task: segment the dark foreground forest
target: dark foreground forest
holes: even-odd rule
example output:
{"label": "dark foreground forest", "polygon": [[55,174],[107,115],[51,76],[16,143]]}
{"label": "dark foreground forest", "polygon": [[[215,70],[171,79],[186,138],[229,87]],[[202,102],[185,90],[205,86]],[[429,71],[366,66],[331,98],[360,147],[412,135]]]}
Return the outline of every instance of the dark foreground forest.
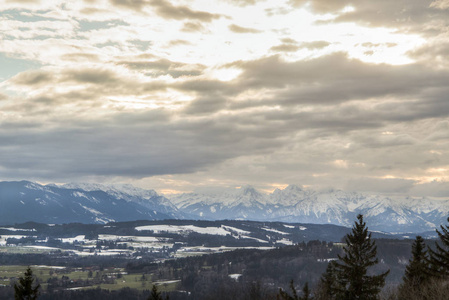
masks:
{"label": "dark foreground forest", "polygon": [[[89,278],[85,280],[76,280],[67,276],[49,278],[45,283],[28,274],[30,281],[29,286],[39,287],[38,298],[43,300],[66,299],[146,299],[186,299],[281,299],[292,300],[313,299],[318,300],[333,299],[444,299],[449,289],[447,282],[449,271],[449,233],[446,225],[440,228],[438,241],[423,239],[419,236],[414,240],[372,239],[361,215],[351,231],[342,243],[311,241],[269,250],[243,249],[222,253],[166,260],[162,262],[156,262],[150,259],[133,260],[116,258],[65,258],[65,264],[68,269],[81,267],[89,270]],[[96,284],[118,282],[122,277],[119,273],[112,275],[104,272],[110,266],[123,267],[125,274],[138,274],[142,281],[142,289],[123,288],[116,290],[89,288]],[[24,277],[17,280],[11,280],[10,285],[0,287],[0,299],[13,299]],[[0,261],[3,265],[10,262],[30,264],[30,256],[26,254],[13,254],[1,253]],[[148,278],[153,282],[176,282],[176,288],[167,288],[167,284],[149,285],[145,283]],[[33,261],[48,262],[53,259],[43,254],[33,256]],[[54,257],[52,262],[63,262],[63,258]]]}

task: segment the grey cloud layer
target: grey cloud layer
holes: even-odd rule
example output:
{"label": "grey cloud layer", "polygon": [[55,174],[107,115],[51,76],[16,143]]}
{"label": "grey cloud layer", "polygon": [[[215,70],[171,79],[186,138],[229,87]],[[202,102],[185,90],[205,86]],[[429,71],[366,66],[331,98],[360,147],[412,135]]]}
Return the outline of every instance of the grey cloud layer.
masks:
{"label": "grey cloud layer", "polygon": [[[449,73],[420,65],[399,66],[371,65],[350,59],[341,53],[307,61],[287,62],[275,56],[252,61],[238,61],[226,67],[240,67],[243,72],[236,80],[225,82],[196,78],[198,74],[184,74],[184,81],[176,81],[172,84],[152,82],[145,83],[121,76],[115,71],[105,68],[65,69],[57,74],[45,70],[24,72],[11,79],[12,84],[37,88],[53,85],[87,84],[84,90],[62,94],[44,88],[41,94],[25,100],[24,106],[10,106],[3,110],[25,114],[35,103],[34,118],[37,125],[33,131],[18,120],[12,120],[0,133],[4,158],[1,163],[2,170],[20,177],[31,173],[54,180],[63,174],[68,178],[93,175],[143,178],[147,176],[201,172],[226,162],[247,157],[270,156],[274,160],[261,164],[280,177],[301,166],[301,173],[339,172],[351,180],[346,187],[387,192],[411,191],[416,180],[401,179],[391,180],[386,184],[380,179],[354,179],[368,172],[375,176],[383,176],[389,169],[406,177],[408,172],[417,174],[425,169],[449,164],[446,146],[447,122],[441,121],[438,126],[428,126],[426,119],[448,118],[449,110],[447,98]],[[51,104],[58,102],[79,106],[78,113],[87,108],[85,98],[96,103],[93,110],[102,105],[106,95],[143,95],[168,88],[196,94],[196,100],[185,106],[184,113],[148,109],[139,113],[117,112],[100,117],[89,116],[86,112],[78,118],[74,113],[62,116],[43,117],[53,110]],[[139,71],[157,70],[170,75],[170,69],[184,68],[201,70],[201,66],[156,59],[152,62],[133,61],[118,61],[120,65]],[[239,98],[243,93],[265,89],[266,96],[256,99]],[[335,160],[345,161],[344,167],[332,165]],[[430,150],[440,151],[443,155],[434,156]],[[384,131],[392,131],[392,134],[380,135]],[[48,111],[42,110],[46,102]]]}
{"label": "grey cloud layer", "polygon": [[[377,1],[363,0],[339,0],[335,1],[323,0],[289,0],[294,7],[301,7],[308,3],[314,12],[323,13],[336,13],[337,17],[332,21],[339,22],[356,22],[364,25],[376,27],[393,27],[405,31],[415,31],[433,35],[437,32],[444,32],[448,21],[448,11],[431,4],[435,1],[411,0],[400,0],[396,1],[382,0]],[[344,7],[353,7],[354,11],[343,11]]]}
{"label": "grey cloud layer", "polygon": [[[291,33],[301,29],[290,28],[276,33],[259,24],[186,5],[164,0],[107,0],[111,7],[98,8],[93,1],[88,15],[84,6],[75,19],[52,25],[64,25],[64,35],[40,38],[40,30],[48,23],[28,24],[29,31],[20,32],[20,22],[13,24],[2,46],[5,50],[23,48],[15,57],[40,60],[43,65],[33,70],[21,71],[0,85],[0,173],[3,177],[30,178],[30,173],[37,180],[62,181],[81,180],[90,176],[129,178],[147,178],[153,176],[172,176],[202,183],[212,180],[242,184],[294,183],[387,193],[411,193],[418,195],[448,196],[447,171],[449,164],[449,37],[444,31],[449,11],[429,1],[414,0],[410,1],[290,0],[291,6],[266,8],[270,3],[263,2],[262,15],[279,20],[275,10],[286,16],[295,8],[307,7],[314,13],[331,13],[336,17],[320,23],[352,22],[371,27],[393,28],[398,32],[419,34],[426,42],[406,54],[415,61],[403,65],[371,64],[350,57],[351,53],[334,52],[343,42],[329,41],[318,35],[306,40]],[[373,53],[379,50],[399,47],[401,42],[363,40],[352,45]],[[226,51],[246,51],[243,41],[251,39],[256,44],[265,38],[269,37],[261,49],[250,49],[240,61]],[[225,5],[235,5],[233,9],[251,9],[264,1],[244,0],[227,0]],[[134,16],[145,26],[137,29],[132,27],[133,20],[121,21],[115,10]],[[206,58],[196,56],[201,47],[216,52]],[[173,25],[169,36],[159,35],[167,24]],[[241,72],[232,79],[220,78],[229,71]],[[144,18],[155,18],[156,22],[145,23]],[[95,24],[95,15],[104,18]]]}
{"label": "grey cloud layer", "polygon": [[210,22],[214,19],[220,18],[222,15],[199,11],[193,10],[187,6],[174,6],[171,2],[163,0],[152,0],[148,1],[142,0],[110,0],[113,5],[130,8],[131,9],[141,11],[145,6],[149,6],[155,8],[157,14],[162,17],[168,19],[180,20],[189,19],[201,21],[206,22]]}

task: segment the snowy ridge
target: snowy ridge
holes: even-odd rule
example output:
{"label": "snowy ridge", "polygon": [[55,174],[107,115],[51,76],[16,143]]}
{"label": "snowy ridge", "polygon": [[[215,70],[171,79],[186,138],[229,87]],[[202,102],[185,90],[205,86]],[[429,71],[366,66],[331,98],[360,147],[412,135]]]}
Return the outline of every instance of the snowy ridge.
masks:
{"label": "snowy ridge", "polygon": [[172,196],[170,200],[152,190],[146,190],[127,185],[77,184],[72,183],[60,186],[51,184],[45,186],[27,181],[18,182],[0,182],[0,203],[3,209],[0,213],[0,221],[4,224],[31,221],[58,223],[78,222],[93,223],[105,223],[111,221],[177,219],[221,220],[225,219],[234,220],[274,221],[298,223],[331,224],[351,227],[358,213],[363,214],[371,230],[396,233],[411,232],[422,232],[432,230],[445,223],[449,214],[449,199],[443,199],[372,195],[361,193],[332,190],[317,191],[291,185],[283,189],[276,189],[272,194],[264,194],[249,186],[213,194],[188,193]]}
{"label": "snowy ridge", "polygon": [[169,214],[174,218],[180,218],[181,216],[176,206],[171,203],[168,199],[162,196],[158,195],[156,191],[142,189],[129,184],[122,184],[110,185],[91,183],[70,183],[59,186],[62,188],[93,192],[94,191],[102,191],[115,198],[125,200],[125,201],[137,203],[149,209],[154,209],[155,207],[157,211]]}
{"label": "snowy ridge", "polygon": [[392,232],[416,232],[432,230],[445,222],[449,214],[449,200],[426,198],[401,197],[397,196],[392,197],[336,190],[328,190],[322,191],[306,190],[296,185],[290,185],[282,190],[277,188],[272,194],[263,194],[248,185],[240,189],[227,191],[220,194],[206,194],[190,193],[173,196],[170,200],[177,205],[180,210],[203,219],[217,220],[221,219],[258,220],[313,223],[318,224],[333,224],[351,227],[358,213],[363,214],[373,230]]}
{"label": "snowy ridge", "polygon": [[97,185],[72,185],[60,186],[52,184],[44,185],[27,181],[18,182],[0,182],[0,220],[0,224],[14,224],[18,222],[29,222],[29,221],[55,224],[76,222],[83,223],[105,223],[117,221],[150,220],[168,219],[179,218],[180,214],[177,209],[169,200],[153,191],[147,191],[128,186],[121,186],[123,191],[116,187]]}

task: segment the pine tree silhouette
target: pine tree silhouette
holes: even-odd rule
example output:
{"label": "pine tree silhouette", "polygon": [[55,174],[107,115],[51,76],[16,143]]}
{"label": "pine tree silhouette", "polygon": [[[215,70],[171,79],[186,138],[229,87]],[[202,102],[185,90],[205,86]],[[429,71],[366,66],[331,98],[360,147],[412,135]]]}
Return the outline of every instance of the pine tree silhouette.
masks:
{"label": "pine tree silhouette", "polygon": [[[157,286],[155,285],[153,285],[151,293],[148,299],[149,300],[164,300],[161,295],[161,292],[159,292]],[[165,297],[165,300],[169,300],[169,298],[168,293]]]}
{"label": "pine tree silhouette", "polygon": [[302,298],[298,296],[296,289],[295,289],[293,280],[291,280],[290,285],[289,285],[292,292],[292,295],[290,295],[286,292],[281,289],[279,290],[279,294],[277,295],[277,299],[280,300],[313,300],[313,297],[311,296],[311,292],[308,285],[308,282],[306,282],[302,290],[303,294]]}
{"label": "pine tree silhouette", "polygon": [[34,279],[32,271],[30,267],[28,267],[24,274],[24,276],[19,278],[18,283],[15,283],[14,286],[15,296],[15,300],[34,300],[38,298],[40,285],[39,284],[37,285],[33,288]]}
{"label": "pine tree silhouette", "polygon": [[378,299],[378,295],[385,282],[385,277],[389,274],[389,270],[379,275],[367,275],[368,268],[378,263],[377,252],[377,248],[374,241],[371,240],[371,233],[369,233],[366,224],[363,220],[363,216],[359,214],[351,233],[345,237],[346,246],[343,249],[345,253],[344,256],[338,256],[339,261],[335,262],[335,274],[337,281],[332,287],[336,299],[342,299],[346,300],[361,299],[365,300]]}
{"label": "pine tree silhouette", "polygon": [[[436,231],[442,244],[443,245],[436,243],[436,251],[429,248],[430,258],[430,275],[437,278],[446,277],[449,275],[449,227],[441,225],[440,224],[441,232],[437,229]],[[449,223],[449,217],[448,220]]]}
{"label": "pine tree silhouette", "polygon": [[424,241],[424,240],[421,236],[417,236],[412,246],[412,257],[409,261],[409,263],[406,268],[404,277],[403,278],[404,284],[408,287],[418,288],[428,279],[429,265],[428,261],[429,261],[428,255]]}
{"label": "pine tree silhouette", "polygon": [[322,290],[323,296],[329,299],[334,299],[336,289],[337,290],[338,289],[336,285],[338,284],[337,278],[336,275],[336,266],[334,261],[332,261],[328,263],[328,264],[325,272],[320,279],[320,286]]}

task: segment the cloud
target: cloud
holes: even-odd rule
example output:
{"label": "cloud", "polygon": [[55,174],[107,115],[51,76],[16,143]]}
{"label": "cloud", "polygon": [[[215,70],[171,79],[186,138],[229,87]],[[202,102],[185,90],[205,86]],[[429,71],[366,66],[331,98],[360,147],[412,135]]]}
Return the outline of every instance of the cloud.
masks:
{"label": "cloud", "polygon": [[33,86],[41,84],[47,84],[53,80],[53,76],[51,72],[40,70],[30,71],[22,72],[12,78],[11,81],[16,84],[20,85]]}
{"label": "cloud", "polygon": [[261,2],[265,0],[225,0],[225,1],[230,3],[233,4],[240,6],[245,6],[254,5],[258,2]]}
{"label": "cloud", "polygon": [[297,45],[293,44],[279,44],[281,45],[274,46],[270,48],[271,51],[282,52],[296,52],[296,51],[301,48]]}
{"label": "cloud", "polygon": [[[14,176],[30,174],[44,178],[60,179],[80,176],[127,176],[138,178],[163,174],[174,174],[194,172],[218,163],[231,157],[237,156],[252,148],[251,144],[262,145],[256,141],[267,139],[261,136],[254,140],[248,139],[247,143],[237,144],[245,138],[245,133],[235,132],[233,128],[210,119],[197,121],[185,119],[177,121],[166,112],[162,110],[131,114],[120,113],[104,118],[89,120],[72,118],[64,120],[65,128],[46,128],[17,130],[13,135],[11,131],[1,130],[0,136],[4,142],[0,147],[4,156],[0,170],[15,168]],[[16,145],[11,147],[6,145]]]}
{"label": "cloud", "polygon": [[64,71],[62,81],[74,81],[80,83],[95,84],[116,85],[121,79],[111,70],[99,68],[85,68],[83,69],[72,69]]}
{"label": "cloud", "polygon": [[[287,62],[282,60],[279,56],[272,56],[250,61],[237,61],[226,66],[242,69],[237,86],[242,89],[270,88],[279,90],[272,99],[272,104],[281,103],[285,105],[312,104],[333,104],[347,101],[392,96],[419,98],[430,87],[446,89],[445,83],[449,78],[449,73],[444,70],[436,70],[420,65],[405,65],[401,66],[379,65],[370,65],[354,59],[349,59],[343,52],[305,61]],[[253,101],[254,105],[270,104],[270,100]]]}
{"label": "cloud", "polygon": [[299,44],[296,41],[289,38],[285,38],[281,40],[283,43],[279,45],[271,47],[271,49],[269,49],[273,51],[286,52],[295,52],[300,49],[317,50],[325,48],[331,44],[330,42],[324,41],[319,41],[303,42]]}
{"label": "cloud", "polygon": [[131,69],[137,70],[144,71],[146,75],[156,77],[168,74],[174,78],[177,78],[183,76],[200,76],[203,72],[206,67],[200,64],[187,64],[178,62],[174,62],[167,59],[159,59],[150,61],[149,60],[139,61],[120,61],[116,63],[125,66]]}
{"label": "cloud", "polygon": [[232,24],[228,26],[229,30],[230,30],[235,33],[259,33],[263,31],[257,29],[245,27],[243,27],[233,24]]}
{"label": "cloud", "polygon": [[199,11],[193,10],[187,6],[179,5],[180,6],[173,5],[170,1],[162,0],[110,0],[111,4],[117,6],[126,8],[140,12],[144,12],[146,7],[150,7],[154,8],[157,15],[165,19],[170,20],[194,20],[204,22],[210,22],[223,16],[219,14],[215,14],[203,11]]}
{"label": "cloud", "polygon": [[8,99],[8,96],[0,92],[0,101],[2,101]]}
{"label": "cloud", "polygon": [[408,55],[414,59],[433,66],[449,67],[449,36],[444,35],[423,45],[408,52]]}
{"label": "cloud", "polygon": [[[449,105],[448,36],[442,29],[447,26],[445,2],[400,1],[292,0],[291,5],[308,9],[308,18],[296,19],[305,11],[286,5],[250,0],[228,0],[218,5],[199,6],[197,1],[180,2],[160,0],[107,0],[92,2],[69,3],[63,8],[42,1],[42,7],[12,3],[6,7],[16,9],[3,15],[4,38],[0,44],[1,62],[8,61],[13,67],[5,71],[5,80],[0,83],[0,126],[1,150],[0,173],[5,178],[30,178],[64,181],[96,178],[133,181],[137,178],[163,178],[174,185],[186,181],[191,186],[213,182],[230,186],[247,182],[268,187],[275,181],[281,183],[295,182],[313,187],[327,186],[358,188],[385,193],[432,194],[431,189],[440,190],[439,185],[422,185],[432,180],[447,181],[441,171],[449,165],[449,144],[448,129]],[[363,62],[374,60],[380,56],[395,64]],[[295,28],[308,28],[310,35],[298,36]],[[249,40],[243,34],[252,34]]]}
{"label": "cloud", "polygon": [[301,43],[301,48],[305,48],[309,50],[323,49],[324,48],[330,45],[332,43],[325,41],[312,41],[310,42],[305,42]]}
{"label": "cloud", "polygon": [[449,1],[445,0],[436,0],[431,3],[429,7],[445,10],[449,8]]}
{"label": "cloud", "polygon": [[183,25],[183,29],[182,27],[181,31],[186,32],[203,32],[207,30],[201,23],[197,22],[186,22]]}
{"label": "cloud", "polygon": [[153,0],[149,3],[155,8],[158,15],[166,19],[183,20],[187,19],[200,21],[203,22],[210,22],[215,19],[221,18],[223,16],[219,14],[214,14],[207,12],[201,11],[197,11],[193,10],[186,6],[176,6],[172,4],[168,1],[162,0]]}
{"label": "cloud", "polygon": [[217,95],[212,98],[201,97],[196,99],[188,104],[184,110],[185,113],[190,114],[196,115],[205,114],[210,114],[222,110],[226,107],[227,102],[226,98]]}
{"label": "cloud", "polygon": [[[290,0],[289,3],[295,7],[302,7],[306,5],[314,12],[322,14],[329,13],[336,14],[336,16],[331,22],[353,22],[361,24],[365,26],[380,27],[392,27],[407,32],[407,31],[418,32],[428,34],[435,34],[435,32],[443,32],[447,24],[447,16],[444,10],[436,9],[444,6],[443,2],[435,2],[430,5],[428,1],[414,0],[400,0],[396,1],[382,0],[376,1],[362,0],[358,1],[346,0],[331,1],[325,0]],[[345,10],[349,7],[353,8]]]}
{"label": "cloud", "polygon": [[186,40],[179,39],[177,40],[171,40],[168,44],[169,47],[172,47],[180,45],[192,45],[192,43]]}
{"label": "cloud", "polygon": [[411,194],[415,196],[421,196],[425,197],[429,196],[438,197],[449,197],[449,182],[447,181],[440,181],[434,180],[434,181],[427,183],[418,184],[413,187],[411,191]]}
{"label": "cloud", "polygon": [[347,190],[356,191],[361,191],[379,193],[407,193],[411,190],[414,185],[415,181],[411,180],[391,178],[382,179],[365,177],[358,179],[353,179],[349,181],[346,187]]}

